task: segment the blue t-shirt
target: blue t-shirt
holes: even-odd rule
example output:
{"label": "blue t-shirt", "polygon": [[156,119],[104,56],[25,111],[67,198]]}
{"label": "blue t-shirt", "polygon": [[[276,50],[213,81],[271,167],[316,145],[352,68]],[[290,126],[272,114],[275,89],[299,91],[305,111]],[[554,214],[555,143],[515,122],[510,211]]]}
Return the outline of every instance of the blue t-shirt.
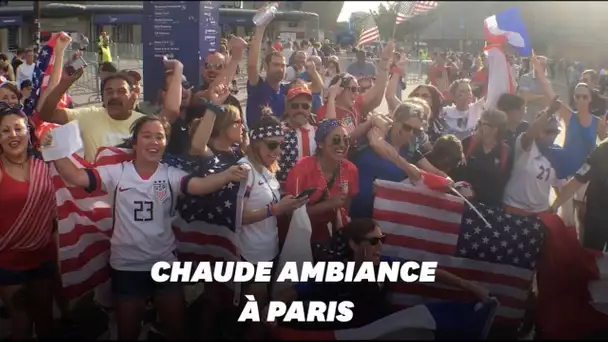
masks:
{"label": "blue t-shirt", "polygon": [[[373,183],[375,179],[397,182],[401,182],[407,178],[407,174],[401,169],[390,161],[376,154],[371,147],[364,145],[354,158],[353,163],[357,166],[359,173],[359,192],[351,202],[349,214],[351,217],[368,218],[372,217],[374,197],[373,188]],[[424,157],[421,152],[416,148],[416,144],[410,144],[400,150],[399,155],[414,165]],[[390,143],[390,136],[387,134],[386,141]]]}
{"label": "blue t-shirt", "polygon": [[247,83],[247,96],[246,121],[247,127],[251,127],[251,125],[260,119],[262,115],[262,108],[267,106],[271,108],[275,116],[280,119],[284,115],[285,109],[285,104],[286,86],[289,84],[281,84],[279,90],[274,90],[261,76],[258,82],[254,87]]}

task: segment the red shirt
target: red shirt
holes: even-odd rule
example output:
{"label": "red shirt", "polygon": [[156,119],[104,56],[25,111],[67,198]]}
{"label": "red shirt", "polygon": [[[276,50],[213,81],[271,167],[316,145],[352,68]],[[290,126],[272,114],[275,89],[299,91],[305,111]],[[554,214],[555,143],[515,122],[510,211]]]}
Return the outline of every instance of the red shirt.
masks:
{"label": "red shirt", "polygon": [[[342,161],[339,174],[336,177],[331,188],[327,190],[327,182],[329,181],[321,172],[320,167],[315,156],[309,156],[302,159],[290,170],[286,182],[286,193],[296,196],[305,189],[316,187],[318,190],[309,197],[309,205],[314,205],[319,203],[325,192],[326,199],[333,195],[342,193],[342,184],[347,187],[348,195],[351,199],[359,193],[358,183],[358,171],[355,165],[346,159]],[[332,210],[327,212],[311,217],[312,232],[311,241],[313,243],[321,242],[330,237],[328,223],[334,222],[337,216],[336,211]]]}
{"label": "red shirt", "polygon": [[[0,182],[0,222],[0,237],[6,235],[20,215],[25,205],[28,198],[29,182],[23,182],[13,179],[10,175],[3,171],[2,178]],[[45,247],[37,250],[27,250],[9,249],[0,251],[0,268],[12,270],[30,270],[38,267],[43,263],[56,260],[56,243],[52,236],[52,222],[48,221],[48,237],[50,241]],[[29,234],[27,230],[21,234]]]}
{"label": "red shirt", "polygon": [[[362,95],[359,95],[356,99],[353,107],[350,111],[345,109],[336,107],[336,117],[347,130],[348,134],[352,134],[354,130],[360,123],[363,100]],[[318,122],[322,121],[325,117],[327,109],[327,105],[325,104],[319,108],[316,115],[317,121]]]}

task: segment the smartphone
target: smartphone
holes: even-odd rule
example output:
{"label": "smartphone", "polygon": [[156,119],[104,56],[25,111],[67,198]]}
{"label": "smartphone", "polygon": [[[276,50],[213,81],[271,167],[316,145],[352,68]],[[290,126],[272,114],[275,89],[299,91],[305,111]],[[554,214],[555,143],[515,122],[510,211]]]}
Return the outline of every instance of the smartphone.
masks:
{"label": "smartphone", "polygon": [[317,188],[316,187],[312,187],[304,190],[299,194],[296,197],[296,199],[298,199],[309,196],[316,192],[317,190]]}
{"label": "smartphone", "polygon": [[88,65],[85,60],[81,56],[74,60],[70,65],[75,71],[79,70],[88,66]]}
{"label": "smartphone", "polygon": [[551,102],[547,110],[547,114],[549,115],[553,115],[554,114],[560,109],[561,105],[561,101],[559,100],[559,96],[555,96]]}

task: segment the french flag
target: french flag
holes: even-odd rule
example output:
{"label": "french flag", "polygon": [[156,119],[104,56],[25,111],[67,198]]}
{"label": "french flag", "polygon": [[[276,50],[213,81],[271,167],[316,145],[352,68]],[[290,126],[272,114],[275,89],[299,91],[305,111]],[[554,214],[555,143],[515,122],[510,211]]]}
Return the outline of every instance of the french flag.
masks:
{"label": "french flag", "polygon": [[530,56],[531,52],[531,46],[526,27],[518,8],[511,8],[485,19],[484,24],[484,37],[488,44],[489,45],[503,45],[504,43],[508,43],[516,49],[521,56]]}
{"label": "french flag", "polygon": [[488,83],[485,107],[487,109],[496,109],[496,104],[500,96],[504,93],[515,93],[515,83],[511,71],[511,67],[507,59],[503,48],[507,43],[517,50],[521,56],[529,56],[532,50],[526,28],[518,8],[512,8],[489,17],[484,20],[484,36],[487,43],[485,51],[488,59],[489,69]]}
{"label": "french flag", "polygon": [[410,340],[414,339],[429,340],[446,340],[450,339],[467,340],[485,340],[492,324],[499,303],[493,299],[486,303],[462,302],[437,302],[419,305],[398,311],[388,316],[359,328],[336,330],[304,330],[292,329],[280,326],[273,329],[272,334],[276,340]]}

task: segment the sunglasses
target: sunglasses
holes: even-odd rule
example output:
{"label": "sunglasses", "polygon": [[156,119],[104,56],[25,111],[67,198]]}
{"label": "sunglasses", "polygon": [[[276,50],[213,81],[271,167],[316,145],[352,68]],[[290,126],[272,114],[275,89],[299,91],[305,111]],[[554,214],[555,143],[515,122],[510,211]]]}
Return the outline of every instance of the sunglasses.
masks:
{"label": "sunglasses", "polygon": [[580,94],[576,94],[575,97],[575,99],[580,100],[578,99],[586,100],[590,97],[587,95]]}
{"label": "sunglasses", "polygon": [[420,128],[414,127],[405,123],[402,123],[403,129],[407,132],[411,132],[416,136],[420,136],[422,133],[422,129]]}
{"label": "sunglasses", "polygon": [[411,94],[410,97],[416,97],[426,99],[426,98],[430,98],[430,94],[426,93],[418,94],[420,93],[413,93],[415,94]]}
{"label": "sunglasses", "polygon": [[207,69],[211,69],[222,70],[224,66],[223,64],[219,63],[205,63],[205,68]]}
{"label": "sunglasses", "polygon": [[367,87],[361,87],[359,88],[359,92],[363,93],[372,88],[371,87],[371,86]]}
{"label": "sunglasses", "polygon": [[345,136],[335,135],[334,134],[331,141],[333,146],[340,146],[343,142],[346,147],[348,147],[350,144],[350,140],[349,136],[343,135]]}
{"label": "sunglasses", "polygon": [[360,242],[367,241],[370,245],[374,246],[381,242],[384,243],[385,243],[386,237],[385,235],[382,235],[378,237],[362,238],[359,239]]}
{"label": "sunglasses", "polygon": [[237,125],[241,125],[243,124],[243,120],[238,119],[240,120],[235,120],[234,119],[233,124]]}
{"label": "sunglasses", "polygon": [[296,109],[301,108],[305,110],[307,110],[311,108],[311,104],[307,103],[290,103],[290,108],[295,110]]}
{"label": "sunglasses", "polygon": [[277,141],[271,140],[264,140],[264,142],[268,149],[272,151],[275,150],[280,147],[281,143]]}
{"label": "sunglasses", "polygon": [[359,93],[361,88],[356,86],[346,86],[348,87],[343,87],[348,90],[349,90],[354,93]]}

